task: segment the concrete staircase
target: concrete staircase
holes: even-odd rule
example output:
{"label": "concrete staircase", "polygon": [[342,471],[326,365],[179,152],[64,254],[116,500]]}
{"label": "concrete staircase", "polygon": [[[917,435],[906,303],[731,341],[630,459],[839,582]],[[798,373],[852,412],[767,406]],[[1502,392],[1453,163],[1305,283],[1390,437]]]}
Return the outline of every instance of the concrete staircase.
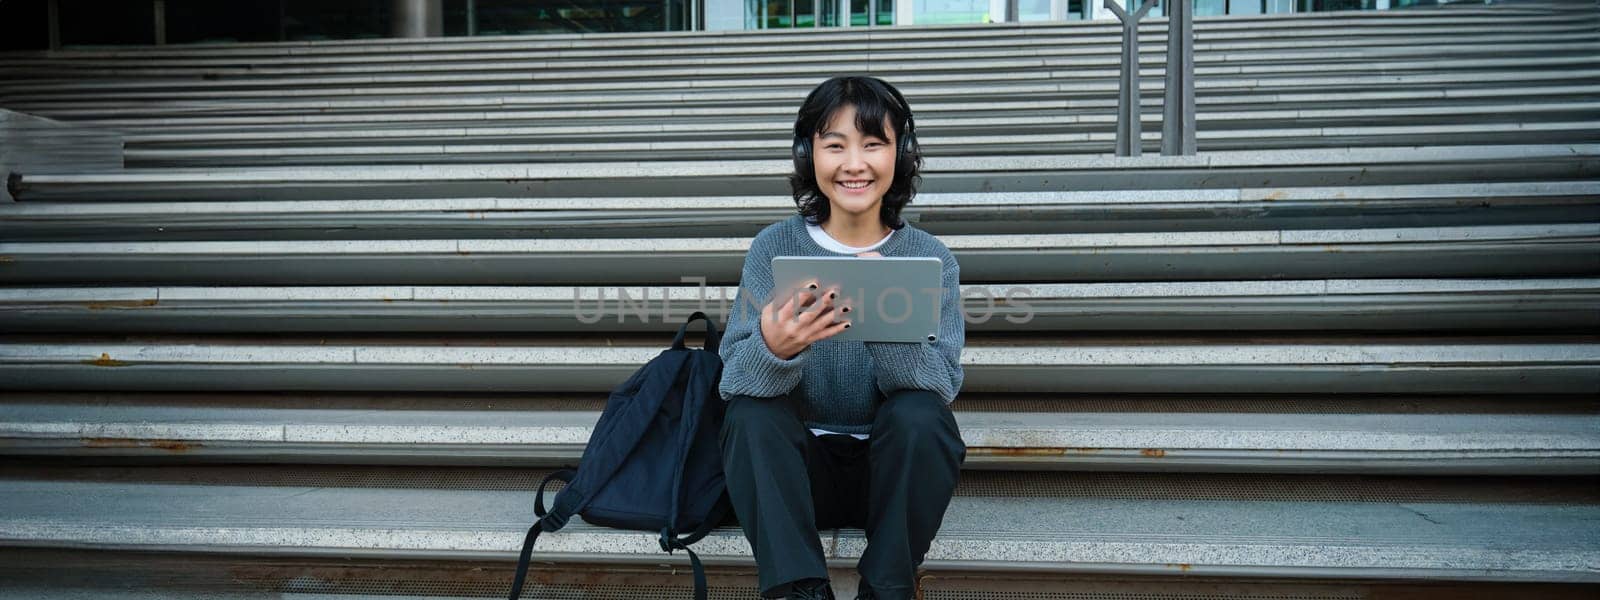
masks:
{"label": "concrete staircase", "polygon": [[[19,175],[0,222],[0,598],[459,598],[504,596],[540,476],[577,460],[609,389],[660,350],[690,311],[726,316],[750,236],[788,213],[786,131],[803,93],[828,74],[867,71],[899,84],[914,105],[930,160],[909,220],[939,235],[961,260],[969,320],[965,388],[954,408],[970,451],[962,483],[925,566],[924,599],[1589,598],[1600,586],[1600,7],[1578,2],[1196,20],[1200,156],[1112,159],[1117,30],[1104,22],[838,31],[566,36],[143,48],[0,55],[0,107],[125,134],[127,170]],[[687,597],[686,559],[661,553],[652,535],[577,524],[542,538],[529,598]],[[713,567],[713,598],[754,598],[753,562],[741,533],[729,527],[695,547]],[[1164,20],[1145,28],[1146,132],[1158,132]],[[842,591],[865,541],[860,530],[822,531]]]}

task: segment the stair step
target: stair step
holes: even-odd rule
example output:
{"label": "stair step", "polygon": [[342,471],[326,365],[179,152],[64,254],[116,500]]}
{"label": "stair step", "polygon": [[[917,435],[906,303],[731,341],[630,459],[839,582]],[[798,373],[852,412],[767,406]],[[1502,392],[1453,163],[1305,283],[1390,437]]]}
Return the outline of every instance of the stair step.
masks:
{"label": "stair step", "polygon": [[[723,160],[706,162],[593,163],[377,166],[361,167],[273,167],[226,169],[144,169],[118,172],[26,175],[12,188],[17,201],[115,197],[125,200],[383,199],[502,196],[525,197],[640,197],[671,188],[676,195],[773,195],[787,192],[785,179],[794,167],[789,160]],[[929,157],[923,173],[925,191],[951,193],[1160,189],[1233,189],[1253,187],[1304,187],[1530,180],[1595,179],[1600,144],[1557,144],[1553,145],[1429,146],[1398,148],[1337,148],[1216,152],[1198,156],[1152,156],[1135,159],[1097,156]]]}
{"label": "stair step", "polygon": [[[0,238],[9,241],[78,241],[193,240],[400,239],[424,237],[554,238],[754,237],[762,228],[794,212],[790,196],[681,196],[618,198],[442,198],[407,200],[365,200],[118,202],[108,198],[0,204]],[[1110,233],[1244,230],[1278,226],[1283,229],[1361,229],[1429,223],[1430,227],[1600,221],[1600,180],[1373,186],[1146,190],[999,192],[978,195],[961,193],[920,193],[901,216],[934,235]]]}
{"label": "stair step", "polygon": [[[0,578],[8,581],[0,595],[5,600],[252,600],[285,596],[350,600],[453,600],[507,597],[512,578],[511,565],[505,562],[417,561],[348,558],[316,560],[302,558],[240,557],[187,554],[178,555],[41,549],[0,549]],[[920,596],[927,600],[1206,600],[1362,600],[1392,596],[1428,600],[1536,597],[1545,600],[1591,600],[1595,586],[1582,584],[1419,581],[1348,581],[1217,578],[1185,574],[1179,582],[1154,576],[936,570],[919,576]],[[537,564],[524,591],[523,598],[636,600],[691,597],[690,578],[678,565],[583,565],[564,563],[559,569]],[[730,566],[708,568],[709,600],[746,600],[757,596],[757,580],[751,567]],[[836,560],[830,571],[834,592],[841,598],[853,598],[857,577],[854,566]]]}
{"label": "stair step", "polygon": [[[13,285],[84,282],[151,284],[530,284],[683,284],[685,276],[720,283],[737,281],[751,239],[739,238],[571,239],[473,239],[265,241],[0,242],[0,281]],[[945,236],[941,239],[962,265],[963,282],[1096,281],[1249,278],[1589,276],[1600,271],[1600,222],[1530,225],[1309,230]]]}
{"label": "stair step", "polygon": [[[660,125],[663,120],[675,123],[735,123],[755,118],[779,122],[793,117],[793,99],[755,104],[690,108],[628,106],[609,109],[521,109],[513,107],[487,112],[480,107],[464,106],[455,111],[388,111],[376,113],[332,112],[290,115],[192,112],[175,116],[118,114],[102,116],[77,116],[73,123],[115,129],[141,135],[169,131],[178,133],[199,128],[225,133],[272,127],[298,128],[335,126],[360,127],[362,131],[379,131],[417,124],[454,124],[491,131],[510,126],[581,122],[607,124],[626,119],[654,119],[645,125]],[[1473,108],[1487,101],[1529,103],[1562,101],[1588,102],[1600,86],[1582,83],[1568,71],[1534,71],[1510,86],[1439,89],[1437,85],[1412,89],[1390,85],[1308,91],[1302,88],[1257,95],[1248,92],[1201,94],[1195,99],[1201,114],[1254,110],[1373,110],[1375,102],[1447,114],[1435,104],[1448,100],[1451,107]],[[932,97],[917,104],[920,119],[973,121],[975,114],[1021,114],[1028,117],[1108,119],[1114,117],[1116,82],[1109,74],[1101,82],[1078,84],[1080,94],[1063,99],[1060,92],[1049,98],[982,98],[976,99]],[[985,80],[981,74],[898,76],[895,81]],[[797,77],[792,79],[766,78],[771,85],[795,86],[800,94],[814,79]],[[1143,96],[1140,103],[1152,112],[1161,105],[1157,88],[1150,88],[1151,93]],[[417,93],[447,93],[456,89],[449,86],[416,87]],[[1057,71],[1030,76],[1041,79],[1066,75]],[[1158,78],[1146,80],[1143,85],[1158,85]]]}
{"label": "stair step", "polygon": [[[8,108],[58,119],[114,118],[214,114],[235,112],[289,115],[382,109],[387,112],[449,109],[491,111],[537,108],[558,109],[588,105],[617,112],[652,104],[676,104],[679,112],[699,108],[716,108],[727,115],[727,104],[765,104],[792,111],[796,96],[806,91],[798,84],[776,89],[683,92],[642,90],[629,94],[600,91],[581,93],[549,85],[511,90],[495,89],[493,93],[355,98],[277,98],[223,102],[213,99],[120,100],[116,98],[65,100],[5,99]],[[934,102],[960,100],[968,103],[1035,97],[1064,104],[1061,97],[1113,99],[1117,89],[1115,63],[1082,65],[1079,60],[1010,59],[955,63],[962,68],[929,65],[922,68],[872,69],[865,62],[818,65],[806,70],[792,65],[703,67],[609,72],[618,82],[639,78],[677,78],[689,81],[740,76],[801,78],[814,82],[838,71],[860,71],[891,79],[910,73],[963,75],[968,71],[1022,70],[1048,73],[1049,81],[989,82],[983,86],[907,87],[908,97],[925,99],[918,107],[919,114]],[[1398,90],[1424,90],[1438,100],[1447,97],[1441,87],[1472,89],[1516,88],[1543,82],[1577,83],[1595,79],[1595,65],[1580,71],[1558,64],[1541,68],[1536,64],[1520,69],[1437,71],[1391,73],[1324,71],[1280,73],[1239,70],[1238,74],[1219,73],[1196,81],[1197,98],[1229,93],[1257,96],[1256,103],[1286,103],[1272,93]],[[414,76],[395,82],[415,86],[472,84],[482,79],[467,75],[439,75],[426,78]],[[368,77],[346,77],[281,83],[285,85],[350,85],[364,82]],[[1162,83],[1158,71],[1151,71],[1140,88],[1154,94]],[[592,67],[564,75],[575,80],[591,80]],[[1295,108],[1321,108],[1338,97],[1321,96],[1316,105]]]}
{"label": "stair step", "polygon": [[[1444,340],[1423,338],[1322,337],[1315,341],[1233,337],[1146,339],[1036,336],[1028,338],[969,338],[963,352],[964,390],[977,392],[1276,393],[1316,390],[1324,393],[1405,392],[1436,393],[1600,393],[1600,346],[1590,337],[1559,336]],[[564,339],[415,341],[403,339],[378,340],[153,338],[148,340],[0,337],[0,389],[56,390],[199,391],[610,391],[665,347],[656,336],[593,335]]]}
{"label": "stair step", "polygon": [[[554,83],[584,85],[586,81],[648,76],[652,72],[673,78],[629,90],[696,88],[683,75],[720,73],[735,65],[767,72],[797,53],[809,56],[805,64],[789,63],[788,75],[826,68],[860,64],[860,57],[870,52],[879,72],[956,72],[984,65],[1007,67],[992,72],[1013,74],[1045,66],[1117,68],[1120,34],[1025,40],[994,38],[973,42],[932,39],[918,43],[897,44],[888,50],[858,40],[840,44],[789,44],[685,56],[664,54],[656,48],[582,52],[521,51],[467,54],[430,52],[405,56],[403,64],[390,55],[279,60],[257,58],[244,65],[237,59],[198,59],[122,61],[63,59],[0,68],[0,73],[20,81],[2,97],[9,103],[86,99],[60,94],[65,91],[102,92],[108,102],[142,90],[212,90],[224,97],[240,91],[272,87],[347,85],[356,91],[400,84],[473,83],[515,85],[510,91],[531,91]],[[1243,40],[1198,36],[1194,49],[1196,76],[1249,72],[1258,64],[1279,63],[1279,69],[1315,74],[1318,64],[1360,59],[1373,62],[1373,71],[1393,69],[1383,61],[1407,61],[1431,71],[1448,71],[1475,67],[1471,60],[1515,57],[1532,65],[1547,64],[1550,55],[1584,56],[1597,39],[1593,23],[1576,22],[1557,26],[1524,27],[1492,25],[1469,28],[1426,28],[1341,38]],[[1158,52],[1141,57],[1141,65],[1164,65],[1165,56]],[[1165,44],[1165,36],[1144,35],[1140,41],[1154,48]],[[1427,46],[1429,61],[1417,61],[1416,48]],[[594,77],[575,77],[577,70],[588,70]]]}
{"label": "stair step", "polygon": [[[1096,480],[1066,477],[1052,482],[1030,473],[1022,484],[1038,492],[1028,497],[957,494],[923,566],[929,570],[972,568],[1059,572],[1172,573],[1181,566],[1185,575],[1476,579],[1490,581],[1599,582],[1600,511],[1592,491],[1550,502],[1461,501],[1457,498],[1354,501],[1306,498],[1292,478],[1262,482],[1266,496],[1244,497],[1235,492],[1229,501],[1128,498],[1139,487],[1190,487],[1206,480],[1148,479],[1138,487],[1113,477],[1097,480],[1124,489],[1111,498],[1076,491]],[[246,483],[244,468],[233,468],[236,484],[5,478],[0,484],[9,511],[0,516],[0,540],[8,546],[198,553],[508,561],[514,557],[530,519],[528,492],[448,489],[263,486]],[[565,530],[540,536],[538,559],[562,562],[682,563],[682,555],[662,556],[655,534],[598,528],[575,520]],[[711,565],[750,565],[749,547],[738,529],[724,526],[695,546]],[[861,532],[848,529],[822,532],[826,557],[843,563],[858,558],[865,542]]]}
{"label": "stair step", "polygon": [[[427,145],[308,145],[295,147],[128,149],[123,154],[130,165],[142,168],[172,168],[209,166],[264,167],[287,165],[349,165],[489,163],[512,161],[532,163],[564,162],[576,159],[599,161],[706,160],[724,152],[739,152],[748,157],[779,158],[790,152],[783,142],[772,139],[720,140],[713,149],[702,139],[671,141],[431,144]],[[1235,150],[1347,146],[1393,146],[1467,142],[1488,143],[1581,143],[1600,137],[1600,119],[1551,122],[1363,125],[1357,126],[1302,126],[1267,129],[1203,130],[1196,137],[1211,150]],[[941,137],[922,145],[932,155],[960,152],[1082,154],[1097,153],[1116,138],[1112,130],[1007,136]],[[1161,133],[1157,129],[1141,136],[1150,143],[1159,143]]]}
{"label": "stair step", "polygon": [[[686,316],[700,310],[724,325],[738,288],[730,286],[623,287],[469,286],[205,287],[156,287],[0,288],[0,330],[15,332],[90,332],[213,333],[242,332],[505,332],[558,333],[643,331],[674,332]],[[1041,284],[1005,283],[963,286],[963,310],[968,332],[1243,330],[1328,330],[1447,331],[1462,328],[1566,331],[1600,327],[1600,278],[1564,279],[1382,279]]]}
{"label": "stair step", "polygon": [[[1312,414],[1061,412],[987,412],[981,402],[971,409],[958,400],[956,416],[968,449],[968,468],[1012,468],[1230,472],[1468,474],[1600,474],[1600,416],[1589,414]],[[17,393],[0,418],[0,447],[5,454],[83,458],[128,457],[191,461],[314,462],[486,465],[575,465],[599,415],[599,410],[454,411],[227,407],[227,396],[214,397],[215,406],[152,404],[107,405],[98,399],[76,402],[28,402],[28,394]]]}

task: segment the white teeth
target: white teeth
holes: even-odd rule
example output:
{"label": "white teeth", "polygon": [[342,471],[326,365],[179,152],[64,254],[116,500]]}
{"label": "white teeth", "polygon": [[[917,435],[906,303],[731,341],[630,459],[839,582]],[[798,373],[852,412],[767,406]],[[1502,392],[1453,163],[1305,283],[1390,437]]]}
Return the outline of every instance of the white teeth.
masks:
{"label": "white teeth", "polygon": [[865,181],[861,182],[852,183],[848,182],[839,182],[841,186],[851,189],[859,189],[864,188],[870,185],[871,181]]}

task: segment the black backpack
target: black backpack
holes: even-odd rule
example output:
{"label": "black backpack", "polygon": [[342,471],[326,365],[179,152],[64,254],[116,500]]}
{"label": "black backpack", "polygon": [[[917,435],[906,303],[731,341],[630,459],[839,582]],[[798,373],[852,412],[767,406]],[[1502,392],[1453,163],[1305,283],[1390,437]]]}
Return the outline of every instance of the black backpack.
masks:
{"label": "black backpack", "polygon": [[[540,532],[561,530],[575,513],[589,524],[659,533],[662,550],[670,553],[679,548],[688,552],[693,568],[696,600],[706,600],[706,575],[697,554],[687,548],[724,522],[731,513],[723,473],[719,437],[725,406],[718,392],[722,364],[718,352],[720,334],[712,321],[702,312],[694,312],[680,328],[670,348],[648,362],[612,392],[580,460],[579,469],[554,472],[540,483],[535,504],[537,520],[529,530],[522,547],[509,599],[519,600],[534,544]],[[694,349],[683,346],[687,329],[697,318],[706,321],[705,349]],[[546,485],[557,479],[566,482],[547,512],[543,500]]]}

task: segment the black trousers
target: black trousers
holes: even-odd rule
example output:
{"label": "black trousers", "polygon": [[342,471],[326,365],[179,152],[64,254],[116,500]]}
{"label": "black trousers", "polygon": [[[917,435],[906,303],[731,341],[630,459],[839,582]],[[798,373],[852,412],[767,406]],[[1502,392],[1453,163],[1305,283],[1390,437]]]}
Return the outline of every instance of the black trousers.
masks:
{"label": "black trousers", "polygon": [[885,600],[911,599],[914,595],[915,573],[940,526],[956,486],[966,450],[951,410],[935,393],[919,390],[903,390],[890,395],[878,408],[869,441],[844,435],[813,436],[803,424],[799,402],[792,396],[772,398],[736,397],[727,404],[721,439],[727,485],[734,509],[758,562],[760,588],[767,594],[803,578],[828,578],[818,530],[845,527],[864,528],[869,542],[858,564],[863,586]]}

